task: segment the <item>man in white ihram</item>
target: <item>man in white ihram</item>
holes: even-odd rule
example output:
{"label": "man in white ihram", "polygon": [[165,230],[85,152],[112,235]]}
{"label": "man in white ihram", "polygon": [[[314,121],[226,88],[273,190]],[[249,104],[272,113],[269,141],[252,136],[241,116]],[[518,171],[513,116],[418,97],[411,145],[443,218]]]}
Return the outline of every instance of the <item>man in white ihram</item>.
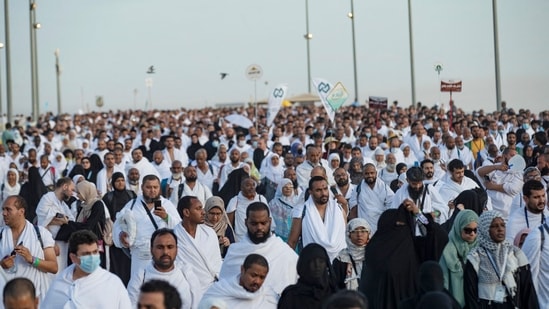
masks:
{"label": "man in white ihram", "polygon": [[131,272],[133,273],[141,270],[151,261],[150,244],[150,238],[154,231],[160,228],[173,228],[182,221],[174,205],[168,200],[160,196],[160,181],[156,175],[148,175],[143,178],[142,195],[128,202],[122,210],[118,213],[113,229],[113,240],[115,245],[120,248],[129,248],[131,252]]}
{"label": "man in white ihram", "polygon": [[100,267],[100,259],[99,250],[97,244],[97,236],[88,230],[81,230],[72,234],[69,240],[69,248],[70,258],[73,263],[57,276],[53,281],[48,291],[44,300],[41,304],[40,308],[118,308],[131,309],[131,304],[127,292],[120,278],[106,270]]}

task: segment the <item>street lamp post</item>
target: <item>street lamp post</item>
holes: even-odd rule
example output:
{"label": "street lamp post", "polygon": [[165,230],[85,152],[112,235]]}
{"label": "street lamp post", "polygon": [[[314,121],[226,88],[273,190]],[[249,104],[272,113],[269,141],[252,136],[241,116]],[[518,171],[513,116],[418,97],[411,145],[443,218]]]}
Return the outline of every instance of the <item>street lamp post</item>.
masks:
{"label": "street lamp post", "polygon": [[412,103],[414,106],[416,102],[415,83],[415,76],[414,63],[413,42],[412,20],[411,5],[411,0],[408,0],[408,11],[409,33],[409,43],[410,55],[411,77],[411,87]]}
{"label": "street lamp post", "polygon": [[[1,57],[0,58],[0,118],[2,118],[2,116],[1,116],[3,111],[2,102],[2,90],[1,73]],[[0,43],[0,49],[1,51],[4,47],[4,44],[2,43]],[[1,56],[1,53],[0,55]]]}
{"label": "street lamp post", "polygon": [[306,33],[304,36],[305,40],[306,38],[307,59],[307,64],[308,84],[308,93],[311,93],[311,74],[310,53],[310,40],[312,39],[312,35],[309,30],[309,17],[308,0],[305,0],[306,10]]}
{"label": "street lamp post", "polygon": [[153,79],[151,78],[146,78],[145,81],[148,92],[148,103],[146,107],[146,110],[152,110],[152,93]]}
{"label": "street lamp post", "polygon": [[41,28],[41,24],[36,22],[36,11],[37,5],[35,0],[29,0],[30,6],[30,36],[31,58],[31,77],[32,99],[32,111],[34,120],[37,120],[39,115],[39,97],[38,74],[37,44],[36,35],[36,31]]}
{"label": "street lamp post", "polygon": [[56,76],[57,96],[57,110],[58,115],[61,115],[62,111],[61,98],[61,89],[60,82],[61,68],[59,62],[59,58],[60,52],[59,48],[57,48],[54,53],[56,60],[56,65],[55,63],[56,69]]}
{"label": "street lamp post", "polygon": [[351,20],[352,26],[352,38],[353,60],[353,66],[354,78],[355,98],[354,102],[358,102],[358,92],[357,71],[357,66],[356,53],[355,32],[355,24],[354,17],[355,19],[354,10],[354,0],[351,0],[351,11],[348,15],[348,16]]}
{"label": "street lamp post", "polygon": [[[11,121],[12,111],[12,103],[11,70],[11,54],[9,22],[9,0],[4,0],[4,11],[5,33],[5,42],[6,64],[6,85],[7,115],[7,119],[9,123]],[[3,114],[2,116],[0,112],[0,116],[3,120]]]}
{"label": "street lamp post", "polygon": [[499,112],[502,108],[501,103],[501,89],[499,59],[499,49],[498,30],[497,11],[497,7],[496,0],[492,0],[493,20],[493,26],[494,48],[495,70],[496,94],[496,103],[497,109]]}

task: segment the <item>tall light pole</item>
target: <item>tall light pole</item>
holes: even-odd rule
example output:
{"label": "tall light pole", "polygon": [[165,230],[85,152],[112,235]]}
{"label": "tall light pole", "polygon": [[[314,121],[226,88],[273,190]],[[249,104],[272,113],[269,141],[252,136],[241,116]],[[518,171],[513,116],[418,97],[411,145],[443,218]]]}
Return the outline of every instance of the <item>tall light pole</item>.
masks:
{"label": "tall light pole", "polygon": [[148,91],[148,99],[145,110],[152,110],[152,93],[153,79],[149,77],[145,79],[145,83]]}
{"label": "tall light pole", "polygon": [[308,0],[305,0],[306,10],[306,33],[304,36],[305,40],[306,38],[307,59],[307,64],[308,84],[308,93],[311,93],[311,75],[310,54],[310,40],[312,39],[312,35],[309,30],[309,17]]}
{"label": "tall light pole", "polygon": [[408,11],[409,33],[409,43],[410,55],[411,77],[411,87],[412,103],[414,106],[416,102],[415,83],[415,74],[414,63],[413,42],[412,20],[411,4],[411,0],[408,0]]}
{"label": "tall light pole", "polygon": [[499,46],[498,33],[497,10],[497,5],[496,0],[492,0],[493,22],[494,49],[495,69],[496,94],[496,101],[497,110],[499,111],[502,109],[501,102],[501,89],[499,61]]}
{"label": "tall light pole", "polygon": [[[11,53],[9,23],[9,0],[4,0],[4,12],[5,32],[5,36],[6,70],[6,88],[7,110],[7,118],[8,122],[11,122],[12,112],[12,103],[11,70]],[[4,118],[2,114],[0,117]]]}
{"label": "tall light pole", "polygon": [[36,22],[36,11],[37,5],[35,0],[29,0],[30,6],[30,36],[31,58],[31,77],[32,99],[32,112],[34,120],[37,120],[39,116],[39,97],[38,74],[37,44],[36,37],[36,31],[41,28],[41,24]]}
{"label": "tall light pole", "polygon": [[[2,109],[3,111],[2,104],[2,90],[1,73],[1,52],[0,54],[0,119],[4,117],[1,116],[2,114]],[[4,44],[2,43],[0,43],[0,51],[4,48]]]}
{"label": "tall light pole", "polygon": [[355,35],[354,6],[354,0],[351,0],[351,11],[348,15],[348,16],[351,20],[352,28],[352,38],[353,60],[353,65],[354,79],[355,97],[354,102],[358,102],[358,90],[357,71],[356,50]]}
{"label": "tall light pole", "polygon": [[57,48],[54,53],[56,60],[56,65],[55,63],[56,71],[56,76],[57,96],[57,111],[58,115],[61,115],[62,111],[61,98],[61,88],[60,84],[61,68],[59,62],[59,58],[60,52],[59,48]]}

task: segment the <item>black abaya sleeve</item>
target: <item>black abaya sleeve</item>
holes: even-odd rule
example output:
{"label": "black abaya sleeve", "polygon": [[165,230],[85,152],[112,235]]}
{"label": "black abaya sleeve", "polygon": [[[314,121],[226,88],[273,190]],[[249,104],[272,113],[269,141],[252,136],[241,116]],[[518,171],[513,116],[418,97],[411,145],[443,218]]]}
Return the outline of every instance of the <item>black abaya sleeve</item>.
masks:
{"label": "black abaya sleeve", "polygon": [[526,265],[519,268],[515,276],[518,284],[518,297],[519,303],[515,305],[520,308],[529,308],[536,309],[540,308],[539,305],[537,296],[533,282],[531,273],[529,265]]}
{"label": "black abaya sleeve", "polygon": [[72,233],[81,230],[89,230],[93,232],[99,238],[97,239],[102,239],[101,231],[99,227],[99,222],[104,229],[105,219],[105,213],[103,204],[100,202],[96,202],[93,206],[90,215],[85,222],[81,222],[69,221],[68,224],[62,225],[60,230],[57,235],[56,240],[63,240],[67,241]]}
{"label": "black abaya sleeve", "polygon": [[464,295],[466,304],[465,308],[472,309],[480,309],[481,307],[478,296],[478,277],[476,272],[469,260],[466,264],[465,268],[463,281],[464,283]]}
{"label": "black abaya sleeve", "polygon": [[339,289],[346,289],[345,281],[347,274],[347,263],[342,262],[336,258],[333,262],[332,265],[336,282],[336,287]]}

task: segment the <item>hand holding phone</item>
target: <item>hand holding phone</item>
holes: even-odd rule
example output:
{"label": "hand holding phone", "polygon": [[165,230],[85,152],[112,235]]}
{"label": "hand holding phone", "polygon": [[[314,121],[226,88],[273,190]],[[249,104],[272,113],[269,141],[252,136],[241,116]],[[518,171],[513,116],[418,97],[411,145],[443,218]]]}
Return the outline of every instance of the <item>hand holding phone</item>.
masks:
{"label": "hand holding phone", "polygon": [[154,206],[155,210],[159,210],[163,207],[162,206],[161,200],[155,200],[154,202]]}

